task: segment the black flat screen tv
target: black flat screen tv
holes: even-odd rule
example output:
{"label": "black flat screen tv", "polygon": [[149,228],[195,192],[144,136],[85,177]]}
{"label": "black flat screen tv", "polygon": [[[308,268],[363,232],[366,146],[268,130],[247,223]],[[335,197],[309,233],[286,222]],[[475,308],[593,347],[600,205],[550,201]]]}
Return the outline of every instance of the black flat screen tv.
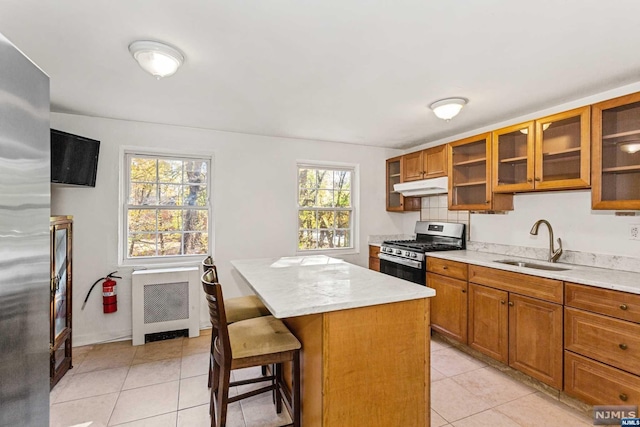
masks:
{"label": "black flat screen tv", "polygon": [[51,183],[95,187],[100,141],[80,136],[57,130],[51,129]]}

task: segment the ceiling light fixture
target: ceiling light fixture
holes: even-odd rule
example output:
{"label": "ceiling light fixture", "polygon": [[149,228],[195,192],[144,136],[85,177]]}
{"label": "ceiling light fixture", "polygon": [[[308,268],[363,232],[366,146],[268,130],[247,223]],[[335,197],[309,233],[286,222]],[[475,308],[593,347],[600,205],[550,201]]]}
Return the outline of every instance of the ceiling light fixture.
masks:
{"label": "ceiling light fixture", "polygon": [[624,152],[626,153],[633,154],[640,151],[640,140],[634,140],[632,141],[624,142],[619,145],[619,149]]}
{"label": "ceiling light fixture", "polygon": [[165,44],[154,41],[142,40],[132,42],[129,46],[129,51],[142,68],[158,79],[173,75],[182,64],[184,60],[184,56],[181,52],[174,48]]}
{"label": "ceiling light fixture", "polygon": [[452,118],[455,117],[466,104],[468,100],[464,98],[448,98],[437,101],[433,103],[429,106],[433,111],[436,116],[441,119],[448,121]]}

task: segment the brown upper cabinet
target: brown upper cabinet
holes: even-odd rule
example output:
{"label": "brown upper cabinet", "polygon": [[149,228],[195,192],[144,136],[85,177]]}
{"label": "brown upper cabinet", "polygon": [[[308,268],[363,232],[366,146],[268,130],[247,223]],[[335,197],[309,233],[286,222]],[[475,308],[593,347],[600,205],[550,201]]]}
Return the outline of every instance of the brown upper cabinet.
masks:
{"label": "brown upper cabinet", "polygon": [[406,198],[394,190],[394,185],[402,182],[404,160],[402,155],[397,157],[386,160],[386,210],[394,212],[415,211],[419,210],[421,201],[420,197],[408,197]]}
{"label": "brown upper cabinet", "polygon": [[595,104],[592,109],[593,121],[592,150],[593,154],[592,173],[592,209],[608,209],[635,210],[640,209],[640,92]]}
{"label": "brown upper cabinet", "polygon": [[513,194],[493,194],[491,190],[491,133],[485,133],[448,144],[448,161],[449,179],[448,204],[450,210],[513,210]]}
{"label": "brown upper cabinet", "polygon": [[403,156],[404,165],[403,170],[403,182],[439,177],[447,175],[447,163],[446,159],[447,153],[447,145],[445,144],[436,147],[412,153],[407,154]]}
{"label": "brown upper cabinet", "polygon": [[493,155],[493,192],[512,192],[580,188],[588,188],[590,184],[590,107],[587,106],[528,122],[503,128],[492,133]]}

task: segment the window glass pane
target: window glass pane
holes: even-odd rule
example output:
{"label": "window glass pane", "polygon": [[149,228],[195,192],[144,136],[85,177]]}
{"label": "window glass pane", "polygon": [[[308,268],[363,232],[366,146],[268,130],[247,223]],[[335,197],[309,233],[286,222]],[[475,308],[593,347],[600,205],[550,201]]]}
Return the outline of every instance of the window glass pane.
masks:
{"label": "window glass pane", "polygon": [[340,212],[336,212],[336,228],[350,228],[350,222],[351,212],[349,211],[338,211]]}
{"label": "window glass pane", "polygon": [[182,187],[184,204],[186,206],[206,206],[208,199],[207,189],[206,185],[187,185]]}
{"label": "window glass pane", "polygon": [[317,203],[316,206],[323,207],[332,207],[333,205],[333,190],[319,190],[318,193]]}
{"label": "window glass pane", "polygon": [[182,231],[182,211],[178,210],[158,210],[158,231]]}
{"label": "window glass pane", "polygon": [[182,183],[182,160],[178,160],[158,159],[158,182],[177,183]]}
{"label": "window glass pane", "polygon": [[156,209],[133,209],[128,211],[128,226],[129,232],[142,232],[147,231],[156,232]]}
{"label": "window glass pane", "polygon": [[184,182],[187,183],[207,183],[207,162],[200,160],[189,160],[184,162],[184,175],[185,173]]}
{"label": "window glass pane", "polygon": [[158,233],[158,255],[180,255],[182,252],[182,233]]}
{"label": "window glass pane", "polygon": [[333,189],[333,171],[329,170],[317,170],[318,188],[323,189]]}
{"label": "window glass pane", "polygon": [[319,231],[318,244],[318,248],[321,249],[325,249],[332,248],[334,247],[333,242],[334,231],[332,230],[324,230],[324,229]]}
{"label": "window glass pane", "polygon": [[299,206],[315,206],[315,200],[317,192],[315,189],[311,189],[301,188],[299,191],[299,198],[298,202]]}
{"label": "window glass pane", "polygon": [[130,181],[147,182],[155,182],[157,179],[156,159],[144,158],[140,158],[132,157],[130,161]]}
{"label": "window glass pane", "polygon": [[156,234],[145,234],[137,233],[135,234],[130,234],[128,238],[128,253],[130,257],[149,256],[156,256]]}
{"label": "window glass pane", "polygon": [[338,189],[349,190],[351,187],[351,171],[334,171],[334,189]]}
{"label": "window glass pane", "polygon": [[181,194],[183,186],[179,185],[167,184],[160,184],[160,196],[159,205],[165,205],[174,206],[182,204],[181,198]]}
{"label": "window glass pane", "polygon": [[350,234],[349,230],[336,230],[334,236],[333,243],[334,241],[334,247],[338,247],[342,248],[351,246],[350,238]]}
{"label": "window glass pane", "polygon": [[336,207],[343,207],[341,208],[350,207],[351,205],[351,195],[350,191],[341,190],[343,191],[336,190],[334,193],[334,203]]}
{"label": "window glass pane", "polygon": [[202,254],[208,254],[208,233],[204,232],[198,232],[194,233],[184,233],[184,253],[189,255]]}
{"label": "window glass pane", "polygon": [[333,228],[334,226],[334,211],[318,211],[318,227],[322,229],[325,228]]}
{"label": "window glass pane", "polygon": [[208,227],[208,212],[204,210],[189,209],[183,211],[184,215],[184,231],[207,231]]}
{"label": "window glass pane", "polygon": [[131,183],[129,193],[129,199],[128,203],[132,205],[153,205],[157,204],[157,185],[149,183]]}
{"label": "window glass pane", "polygon": [[298,227],[300,229],[313,229],[317,228],[316,211],[300,210],[298,214],[299,218],[299,222]]}
{"label": "window glass pane", "polygon": [[300,249],[317,249],[317,231],[313,230],[301,230],[298,234],[298,242],[299,240],[298,247]]}

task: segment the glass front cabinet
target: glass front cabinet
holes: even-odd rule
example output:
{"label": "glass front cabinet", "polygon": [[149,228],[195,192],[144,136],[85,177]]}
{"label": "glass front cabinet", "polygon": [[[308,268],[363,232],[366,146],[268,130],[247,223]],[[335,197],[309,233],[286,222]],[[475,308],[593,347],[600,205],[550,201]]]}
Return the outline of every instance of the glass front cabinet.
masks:
{"label": "glass front cabinet", "polygon": [[587,106],[517,125],[512,126],[493,132],[493,191],[498,192],[513,192],[543,190],[588,188],[590,184],[590,107]]}
{"label": "glass front cabinet", "polygon": [[72,279],[71,268],[72,216],[51,216],[50,221],[50,348],[50,385],[52,389],[57,383],[72,366]]}
{"label": "glass front cabinet", "polygon": [[386,160],[386,210],[393,212],[416,211],[420,210],[421,199],[418,197],[405,197],[394,189],[394,185],[403,182],[403,172],[404,160],[403,156],[396,157]]}
{"label": "glass front cabinet", "polygon": [[595,104],[592,109],[593,119],[592,151],[593,155],[592,170],[592,209],[629,210],[640,210],[640,92]]}

